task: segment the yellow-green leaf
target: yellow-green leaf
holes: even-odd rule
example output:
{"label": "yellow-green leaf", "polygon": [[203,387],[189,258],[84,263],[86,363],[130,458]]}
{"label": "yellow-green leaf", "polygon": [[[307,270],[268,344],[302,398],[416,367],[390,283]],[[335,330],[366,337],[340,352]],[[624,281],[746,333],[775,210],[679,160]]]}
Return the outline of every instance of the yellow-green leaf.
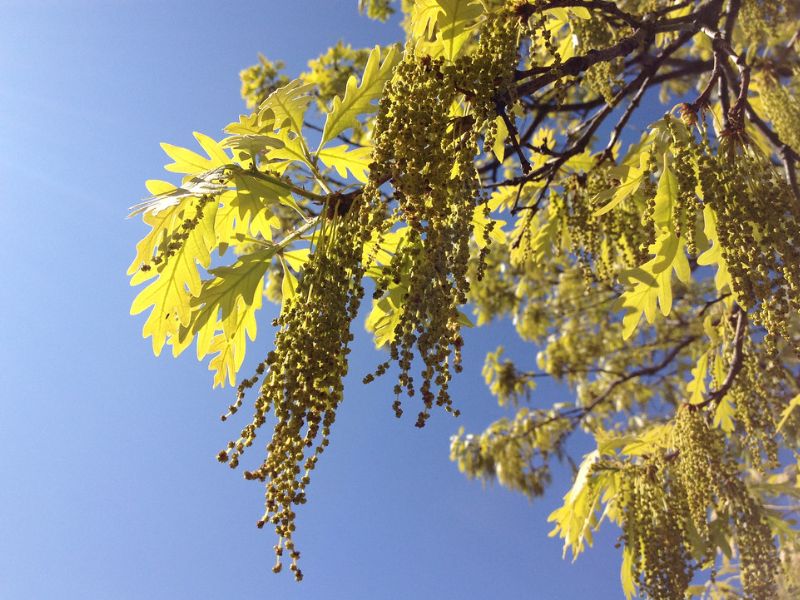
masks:
{"label": "yellow-green leaf", "polygon": [[224,146],[245,153],[252,158],[268,149],[282,148],[284,144],[280,139],[273,135],[265,134],[244,134],[230,136],[221,142]]}
{"label": "yellow-green leaf", "polygon": [[226,192],[220,196],[215,227],[219,243],[235,245],[247,236],[259,236],[268,241],[272,239],[272,229],[278,229],[282,226],[280,219],[274,215],[270,209],[271,202],[265,202],[263,198],[250,190],[244,187],[239,190]]}
{"label": "yellow-green leaf", "polygon": [[673,232],[666,230],[649,249],[654,257],[640,268],[627,271],[620,277],[624,281],[633,281],[633,288],[622,294],[621,307],[625,312],[623,319],[623,339],[627,339],[633,335],[643,314],[649,323],[654,323],[657,304],[665,317],[670,313],[672,305],[672,276],[673,270],[681,281],[688,282],[691,277],[691,269],[685,253],[685,243],[682,238],[677,238]]}
{"label": "yellow-green leaf", "polygon": [[390,48],[381,64],[380,59],[380,47],[376,46],[370,53],[360,85],[355,76],[349,76],[343,97],[336,96],[333,100],[331,108],[327,115],[320,144],[320,148],[332,139],[347,129],[358,125],[357,118],[361,115],[374,113],[378,108],[372,103],[380,97],[385,83],[391,76],[392,70],[398,59],[398,51],[394,45]]}
{"label": "yellow-green leaf", "polygon": [[405,240],[410,230],[406,225],[394,231],[388,232],[382,235],[374,230],[369,241],[365,243],[362,255],[362,259],[364,263],[368,268],[368,276],[376,276],[382,274],[382,270],[377,268],[378,265],[387,265],[391,260],[392,256],[396,253],[397,249]]}
{"label": "yellow-green leaf", "polygon": [[[795,408],[800,407],[800,394],[799,394],[793,398],[782,412],[781,419],[777,426],[776,431],[780,431],[788,420],[792,412]],[[798,481],[800,484],[800,474],[798,477]]]}
{"label": "yellow-green leaf", "polygon": [[281,252],[281,256],[286,262],[290,268],[297,272],[300,272],[308,261],[310,257],[310,248],[300,248],[295,250]]}
{"label": "yellow-green leaf", "polygon": [[620,451],[623,455],[632,456],[640,456],[654,453],[659,450],[663,450],[667,448],[669,444],[669,439],[673,429],[672,424],[668,423],[667,424],[657,425],[652,427],[640,435],[635,435],[630,437]]}
{"label": "yellow-green leaf", "polygon": [[708,369],[708,353],[704,352],[701,356],[695,368],[692,369],[692,379],[687,385],[687,391],[689,394],[689,404],[699,404],[703,402],[706,389],[706,380]]}
{"label": "yellow-green leaf", "polygon": [[243,204],[250,204],[256,211],[278,203],[293,209],[302,216],[304,215],[291,193],[291,185],[281,179],[267,173],[254,172],[244,169],[238,169],[232,172],[236,187],[237,195],[249,198],[245,200],[239,200]]}
{"label": "yellow-green leaf", "polygon": [[662,227],[672,227],[672,214],[674,206],[678,196],[677,178],[668,161],[668,154],[665,154],[662,173],[659,179],[656,195],[654,201],[654,208],[653,219],[658,231]]}
{"label": "yellow-green leaf", "polygon": [[[303,138],[286,129],[282,129],[278,134],[278,139],[283,145],[267,151],[266,155],[269,161],[270,168],[282,172],[289,163],[294,162],[300,162],[313,170],[314,166]],[[284,163],[276,162],[277,161],[285,161]]]}
{"label": "yellow-green leaf", "polygon": [[285,261],[282,261],[283,275],[281,286],[282,300],[282,304],[281,311],[292,301],[296,294],[298,283],[297,279],[288,267]]}
{"label": "yellow-green leaf", "polygon": [[635,595],[636,591],[635,579],[633,567],[633,551],[629,548],[626,545],[623,550],[623,557],[620,575],[622,588],[623,591],[627,600],[630,600]]}
{"label": "yellow-green leaf", "polygon": [[505,157],[505,142],[508,137],[509,132],[505,120],[499,115],[495,120],[497,130],[492,148],[492,150],[498,161],[502,164]]}
{"label": "yellow-green leaf", "polygon": [[206,329],[212,328],[216,330],[217,326],[221,326],[221,332],[214,334],[209,343],[202,346],[198,338],[198,359],[202,359],[207,354],[215,355],[209,362],[209,370],[215,371],[214,382],[214,387],[225,385],[226,381],[231,385],[235,385],[237,373],[244,361],[246,350],[247,338],[253,341],[257,333],[257,323],[255,317],[255,311],[261,307],[262,300],[260,293],[253,304],[247,305],[241,297],[233,310],[221,323],[207,324]]}
{"label": "yellow-green leaf", "polygon": [[305,83],[300,79],[296,79],[271,93],[259,107],[260,119],[265,122],[274,121],[273,125],[274,129],[289,128],[298,135],[302,134],[303,118],[309,104],[313,98],[314,85]]}
{"label": "yellow-green leaf", "polygon": [[165,143],[161,144],[162,149],[174,162],[166,165],[165,170],[178,173],[190,174],[213,170],[231,162],[231,158],[226,153],[222,146],[210,138],[198,132],[194,132],[194,136],[209,156],[206,158],[188,149]]}
{"label": "yellow-green leaf", "polygon": [[590,12],[587,8],[583,7],[570,7],[568,10],[577,17],[584,20],[590,20],[592,17]]}
{"label": "yellow-green leaf", "polygon": [[235,310],[240,299],[248,306],[260,302],[264,274],[269,267],[277,250],[276,246],[256,251],[242,256],[233,265],[215,268],[209,271],[213,278],[204,282],[200,291],[192,301],[192,305],[198,309],[193,322],[193,330],[197,331],[210,320],[217,321],[217,314],[221,311],[220,320],[225,320]]}
{"label": "yellow-green leaf", "polygon": [[728,434],[732,433],[734,429],[733,415],[734,416],[736,412],[735,406],[732,404],[729,395],[725,394],[716,406],[713,424],[718,427]]}
{"label": "yellow-green leaf", "polygon": [[[649,152],[642,150],[639,167],[631,167],[625,179],[616,189],[610,201],[600,208],[594,211],[594,216],[600,216],[609,212],[625,200],[638,191],[645,178],[649,175],[646,169],[647,162],[649,159]],[[595,197],[595,202],[599,199]]]}
{"label": "yellow-green leaf", "polygon": [[[487,217],[484,205],[479,205],[474,208],[472,223],[475,241],[480,248],[485,248],[489,243],[487,236],[496,243],[502,244],[506,242],[506,235],[502,228],[507,222],[502,220],[497,220]],[[488,229],[491,224],[491,230]]]}
{"label": "yellow-green leaf", "polygon": [[354,178],[363,183],[368,182],[369,166],[371,162],[372,151],[372,147],[361,147],[351,148],[345,144],[324,148],[319,151],[318,155],[321,161],[327,166],[335,169],[340,177],[344,178],[348,177],[348,172],[350,172]]}
{"label": "yellow-green leaf", "polygon": [[257,111],[249,115],[240,115],[238,122],[233,122],[227,125],[224,129],[225,132],[234,135],[251,135],[264,134],[272,131],[272,126],[274,122],[274,115],[270,112],[261,113]]}
{"label": "yellow-green leaf", "polygon": [[551,513],[548,518],[548,522],[556,522],[554,530],[550,532],[550,536],[558,535],[564,539],[563,555],[570,549],[574,559],[582,552],[586,544],[591,544],[591,531],[597,524],[596,512],[599,504],[606,477],[606,472],[593,473],[592,468],[599,458],[599,452],[595,450],[585,456],[581,464],[572,487],[564,497],[564,505]]}
{"label": "yellow-green leaf", "polygon": [[470,33],[468,26],[484,11],[480,3],[473,0],[437,0],[442,9],[437,16],[438,33],[437,38],[441,43],[444,49],[444,55],[448,60],[453,61],[459,53],[464,44],[468,40]]}
{"label": "yellow-green leaf", "polygon": [[379,348],[391,342],[394,338],[395,334],[395,330],[400,321],[401,311],[398,307],[394,305],[388,296],[377,301],[373,301],[373,306],[371,311],[367,317],[365,324],[367,331],[373,333],[375,346]]}
{"label": "yellow-green leaf", "polygon": [[[141,272],[140,282],[153,277],[157,274],[152,270],[140,272],[141,266],[148,264],[153,258],[156,248],[163,244],[171,234],[182,222],[181,217],[188,200],[172,206],[155,214],[146,212],[143,215],[143,221],[152,228],[148,233],[136,246],[136,256],[127,271],[128,276]],[[169,192],[175,188],[169,183],[160,181],[150,180],[146,184],[150,192],[155,195]]]}
{"label": "yellow-green leaf", "polygon": [[716,213],[708,204],[703,209],[705,235],[712,246],[698,257],[697,261],[698,265],[704,266],[717,265],[717,270],[715,277],[715,286],[719,292],[723,292],[727,290],[732,290],[732,280],[725,260],[722,253],[722,248],[720,244],[716,227]]}
{"label": "yellow-green leaf", "polygon": [[[174,253],[166,260],[158,271],[158,277],[141,291],[134,300],[130,311],[133,316],[153,307],[143,327],[143,336],[152,338],[153,353],[159,355],[168,337],[177,336],[181,327],[188,326],[192,315],[190,299],[200,293],[201,282],[197,264],[207,268],[210,263],[210,251],[216,244],[214,229],[216,205],[212,203],[207,203],[200,221],[189,233],[188,237]],[[135,285],[144,279],[135,275],[130,284]]]}
{"label": "yellow-green leaf", "polygon": [[444,10],[437,0],[415,0],[411,14],[411,30],[412,34],[415,38],[428,40],[433,38],[438,16]]}

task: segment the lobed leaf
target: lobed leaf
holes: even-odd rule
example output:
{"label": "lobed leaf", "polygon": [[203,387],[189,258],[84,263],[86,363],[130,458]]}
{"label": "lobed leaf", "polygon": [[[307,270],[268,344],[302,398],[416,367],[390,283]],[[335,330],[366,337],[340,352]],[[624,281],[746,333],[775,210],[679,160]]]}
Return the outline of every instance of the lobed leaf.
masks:
{"label": "lobed leaf", "polygon": [[368,182],[369,166],[371,162],[372,151],[372,147],[361,147],[351,148],[345,144],[336,146],[323,148],[318,152],[318,156],[323,163],[327,166],[335,169],[340,177],[344,178],[348,177],[348,171],[357,180],[363,183]]}
{"label": "lobed leaf", "polygon": [[[153,307],[143,327],[143,336],[152,338],[153,354],[159,355],[168,338],[178,336],[180,328],[189,325],[192,315],[190,300],[192,296],[198,296],[202,287],[197,265],[207,268],[210,263],[210,251],[215,245],[214,221],[216,216],[216,204],[208,203],[199,222],[189,233],[188,237],[174,254],[167,259],[158,271],[157,278],[139,293],[132,303],[130,314],[135,315]],[[131,281],[131,286],[139,283],[143,278],[134,276]]]}
{"label": "lobed leaf", "polygon": [[336,96],[333,100],[331,108],[327,115],[319,148],[323,147],[326,143],[347,129],[358,126],[358,116],[374,113],[378,109],[374,103],[380,96],[386,82],[390,79],[392,71],[399,58],[398,49],[392,45],[381,64],[380,59],[380,47],[376,46],[370,53],[360,85],[354,75],[348,79],[343,97]]}
{"label": "lobed leaf", "polygon": [[267,123],[272,122],[272,128],[276,130],[287,128],[299,135],[302,134],[304,115],[313,96],[314,85],[305,83],[300,79],[296,79],[271,93],[263,102],[259,108],[259,119]]}

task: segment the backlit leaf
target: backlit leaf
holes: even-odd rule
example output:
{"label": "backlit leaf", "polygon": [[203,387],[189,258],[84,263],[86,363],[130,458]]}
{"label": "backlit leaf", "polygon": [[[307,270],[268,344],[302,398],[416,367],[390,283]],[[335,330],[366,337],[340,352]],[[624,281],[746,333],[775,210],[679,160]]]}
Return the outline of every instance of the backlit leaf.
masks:
{"label": "backlit leaf", "polygon": [[[598,209],[594,211],[594,216],[600,216],[609,212],[625,200],[638,191],[645,178],[650,176],[647,170],[647,163],[649,159],[649,152],[643,151],[641,155],[639,167],[631,167],[624,181],[620,185],[616,187],[610,201]],[[599,199],[596,197],[595,202]]]}
{"label": "backlit leaf", "polygon": [[210,320],[216,320],[219,312],[223,321],[236,309],[239,298],[249,307],[260,300],[264,274],[272,262],[277,250],[276,246],[256,251],[242,256],[232,266],[218,267],[209,271],[213,278],[203,282],[202,289],[192,300],[192,305],[199,310],[193,322],[195,332]]}
{"label": "backlit leaf", "polygon": [[360,85],[354,75],[349,77],[343,97],[336,96],[333,100],[331,108],[327,115],[320,144],[320,148],[332,139],[347,129],[358,125],[357,118],[362,115],[372,114],[378,109],[374,103],[380,96],[385,83],[390,79],[393,68],[399,58],[397,48],[392,45],[381,64],[380,59],[380,47],[376,46],[370,53]]}
{"label": "backlit leaf", "polygon": [[717,271],[715,277],[715,286],[719,292],[732,291],[731,277],[725,260],[722,253],[722,248],[718,240],[718,236],[716,228],[716,213],[708,204],[703,208],[704,226],[704,231],[707,238],[712,245],[709,249],[702,253],[697,259],[698,265],[705,266],[717,265]]}
{"label": "backlit leaf", "polygon": [[687,386],[687,391],[689,394],[689,404],[699,404],[703,402],[706,389],[706,379],[708,371],[708,353],[704,352],[701,356],[696,365],[692,370],[692,379]]}
{"label": "backlit leaf", "polygon": [[476,18],[482,14],[483,8],[480,3],[474,0],[437,0],[442,9],[437,16],[438,33],[437,38],[441,43],[444,49],[444,56],[450,61],[454,60],[469,37],[470,33],[468,26],[472,24]]}
{"label": "backlit leaf", "polygon": [[295,79],[286,85],[277,89],[266,98],[259,108],[260,119],[266,122],[273,121],[273,129],[289,128],[298,135],[302,134],[303,118],[309,104],[313,98],[313,84],[306,84],[300,79]]}
{"label": "backlit leaf", "polygon": [[625,272],[621,279],[635,282],[632,289],[625,292],[621,298],[621,307],[625,312],[623,318],[623,340],[632,336],[643,314],[650,324],[655,321],[657,304],[664,316],[669,315],[672,307],[672,277],[673,271],[682,282],[688,283],[691,277],[691,270],[685,251],[685,243],[682,238],[677,238],[673,232],[666,230],[649,249],[655,256],[639,269],[635,269]]}
{"label": "backlit leaf", "polygon": [[362,147],[350,148],[345,144],[336,146],[326,147],[320,150],[318,154],[321,161],[327,166],[335,169],[340,177],[347,178],[349,172],[354,178],[363,183],[368,182],[369,166],[371,162],[372,151],[372,147]]}
{"label": "backlit leaf", "polygon": [[219,143],[196,131],[194,135],[208,155],[206,158],[188,149],[165,143],[160,144],[163,150],[174,162],[166,165],[165,169],[172,172],[190,174],[211,171],[232,161]]}
{"label": "backlit leaf", "polygon": [[[153,307],[143,327],[143,336],[152,338],[153,353],[159,355],[168,337],[177,336],[180,328],[189,325],[192,315],[190,297],[199,295],[201,288],[201,281],[197,266],[208,267],[210,263],[210,251],[215,245],[214,221],[216,216],[216,204],[207,203],[201,219],[173,255],[169,257],[158,271],[158,277],[141,291],[134,300],[130,311],[133,316]],[[135,285],[143,279],[134,276],[130,284]]]}
{"label": "backlit leaf", "polygon": [[[789,403],[783,411],[781,415],[781,419],[777,426],[777,431],[780,431],[788,420],[792,412],[795,408],[800,407],[800,393],[789,402]],[[798,477],[798,482],[800,482],[800,474]]]}

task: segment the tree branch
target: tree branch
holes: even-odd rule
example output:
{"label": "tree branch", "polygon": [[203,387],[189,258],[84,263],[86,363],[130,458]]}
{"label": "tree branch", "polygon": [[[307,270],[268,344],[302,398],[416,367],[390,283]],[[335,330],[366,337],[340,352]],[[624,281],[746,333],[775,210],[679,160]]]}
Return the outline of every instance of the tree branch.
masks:
{"label": "tree branch", "polygon": [[521,5],[517,10],[517,14],[521,17],[527,19],[534,13],[554,8],[584,8],[601,12],[616,17],[620,20],[633,27],[641,27],[643,23],[641,19],[620,9],[617,5],[617,3],[604,0],[551,0],[542,5],[526,4]]}
{"label": "tree branch", "polygon": [[698,339],[697,336],[689,336],[682,341],[668,352],[661,361],[648,367],[644,367],[630,372],[624,376],[612,382],[605,391],[588,405],[582,409],[581,419],[592,411],[599,405],[607,400],[613,391],[619,386],[633,379],[641,377],[654,375],[668,366],[678,355],[682,350]]}
{"label": "tree branch", "polygon": [[736,327],[733,344],[734,345],[733,354],[727,375],[725,379],[718,389],[710,392],[708,397],[703,402],[691,406],[692,409],[696,410],[720,401],[725,396],[732,386],[743,365],[743,346],[746,335],[747,325],[747,315],[745,311],[735,303],[734,308],[736,323]]}

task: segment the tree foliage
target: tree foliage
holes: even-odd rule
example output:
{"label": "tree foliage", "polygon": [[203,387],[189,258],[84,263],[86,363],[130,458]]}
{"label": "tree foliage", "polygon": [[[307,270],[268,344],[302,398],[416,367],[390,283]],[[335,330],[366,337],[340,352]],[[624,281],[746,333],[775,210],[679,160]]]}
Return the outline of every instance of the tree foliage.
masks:
{"label": "tree foliage", "polygon": [[[266,509],[258,524],[272,526],[278,535],[276,572],[287,555],[296,578],[302,578],[293,535],[296,515],[341,405],[354,324],[368,293],[366,325],[385,358],[363,382],[390,373],[396,378],[394,412],[412,406],[421,428],[437,408],[459,415],[448,385],[461,369],[462,328],[511,316],[519,337],[537,353],[534,370],[504,358],[502,347],[489,352],[483,372],[492,394],[517,412],[478,433],[453,436],[450,457],[468,477],[497,481],[532,498],[547,490],[555,462],[573,461],[566,442],[577,431],[594,439],[597,448],[575,466],[575,482],[549,520],[574,557],[591,545],[593,533],[607,520],[620,526],[623,591],[652,598],[789,598],[798,595],[798,536],[800,401],[800,196],[795,167],[800,149],[800,2],[772,0],[403,0],[359,1],[359,10],[382,21],[401,11],[406,37],[402,45],[358,50],[339,42],[293,80],[265,57],[242,73],[242,94],[250,112],[227,126],[221,142],[195,133],[203,153],[163,144],[180,182],[148,181],[149,197],[133,209],[150,227],[129,270],[132,285],[147,283],[133,302],[132,314],[150,310],[143,331],[157,354],[168,344],[176,356],[196,341],[198,359],[209,355],[215,385],[237,385],[227,419],[249,399],[253,418],[218,456],[234,469],[264,426],[271,430],[263,463],[243,474],[266,485]],[[252,373],[239,375],[264,297],[281,305],[272,349]],[[538,378],[552,378],[573,393],[549,404],[535,392]],[[647,125],[636,116],[657,90],[666,108],[662,117]]]}

